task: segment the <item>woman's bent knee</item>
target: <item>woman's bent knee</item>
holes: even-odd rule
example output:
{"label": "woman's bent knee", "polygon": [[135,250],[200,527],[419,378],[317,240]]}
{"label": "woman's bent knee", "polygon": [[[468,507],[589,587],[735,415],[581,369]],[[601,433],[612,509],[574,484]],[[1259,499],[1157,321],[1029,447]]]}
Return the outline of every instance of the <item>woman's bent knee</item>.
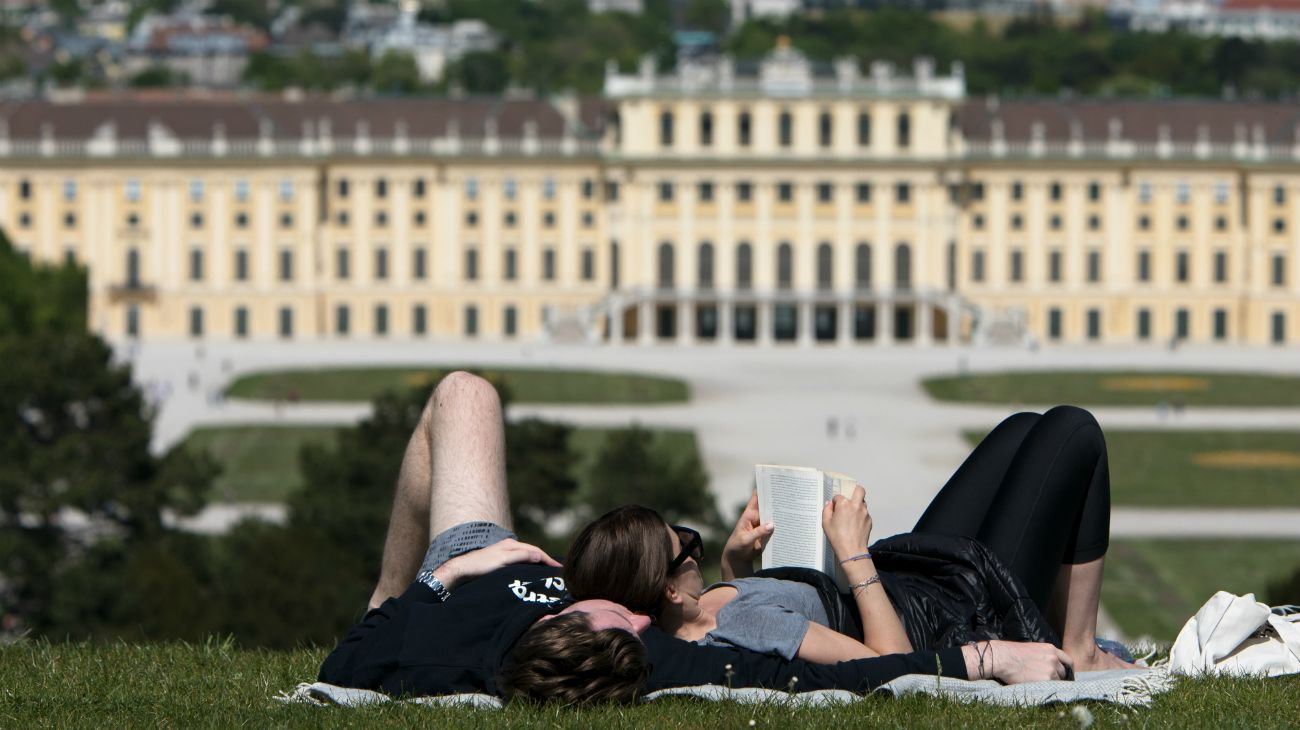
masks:
{"label": "woman's bent knee", "polygon": [[1081,407],[1070,405],[1057,405],[1043,414],[1043,419],[1073,427],[1087,426],[1096,426],[1100,431],[1100,426],[1091,412]]}

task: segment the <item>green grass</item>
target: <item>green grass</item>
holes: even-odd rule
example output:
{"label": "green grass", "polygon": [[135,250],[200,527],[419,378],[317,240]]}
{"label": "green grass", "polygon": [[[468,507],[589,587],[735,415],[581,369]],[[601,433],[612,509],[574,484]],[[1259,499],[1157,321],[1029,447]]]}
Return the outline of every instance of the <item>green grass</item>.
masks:
{"label": "green grass", "polygon": [[[926,696],[895,699],[878,695],[848,707],[792,709],[770,704],[758,706],[678,700],[662,701],[636,707],[605,707],[580,710],[513,705],[502,712],[393,704],[351,709],[280,704],[272,696],[313,678],[326,651],[313,648],[281,653],[239,650],[224,644],[99,645],[26,643],[0,646],[0,727],[305,727],[443,727],[758,728],[841,727],[937,728],[967,727],[1020,728],[1027,726],[1078,729],[1065,706],[1010,708],[952,702]],[[1099,727],[1295,727],[1300,724],[1300,676],[1264,680],[1211,679],[1182,681],[1171,692],[1158,696],[1150,708],[1126,708],[1096,703],[1089,705]]]}
{"label": "green grass", "polygon": [[[335,427],[253,425],[243,426],[204,427],[191,432],[184,443],[186,448],[207,448],[223,467],[224,471],[214,485],[211,498],[230,501],[279,502],[303,485],[299,471],[299,450],[310,442],[333,446]],[[586,490],[590,467],[603,443],[607,429],[577,428],[571,433],[570,444],[578,454],[573,476],[580,482],[579,492]],[[654,446],[685,459],[698,450],[693,431],[668,430],[651,430]],[[401,459],[401,454],[394,454],[393,459]]]}
{"label": "green grass", "polygon": [[[1293,466],[1222,467],[1198,464],[1193,459],[1199,454],[1234,451],[1273,452],[1281,454],[1300,454],[1300,433],[1269,431],[1181,431],[1110,431],[1106,432],[1113,504],[1129,506],[1184,506],[1217,507],[1300,506],[1300,468]],[[987,432],[969,430],[963,434],[972,445],[977,444]]]}
{"label": "green grass", "polygon": [[384,391],[431,385],[444,373],[459,369],[472,369],[487,377],[499,376],[508,388],[514,403],[646,403],[683,402],[689,399],[689,389],[684,380],[628,373],[517,368],[466,368],[448,367],[439,369],[419,368],[355,368],[270,371],[240,377],[227,388],[226,395],[230,397],[267,400],[290,398],[294,392],[301,401],[368,401]]}
{"label": "green grass", "polygon": [[[1086,406],[1112,405],[1153,407],[1160,401],[1181,398],[1188,407],[1205,406],[1274,407],[1300,405],[1300,377],[1275,375],[1153,371],[1031,371],[928,378],[921,383],[930,396],[938,400],[987,403],[1051,405],[1065,403]],[[1122,389],[1116,385],[1139,385],[1151,378],[1179,379],[1184,382],[1148,383],[1152,389]],[[1130,378],[1128,383],[1113,382]]]}
{"label": "green grass", "polygon": [[1171,643],[1184,623],[1219,589],[1241,595],[1254,592],[1258,600],[1264,600],[1268,584],[1300,570],[1300,540],[1155,539],[1135,540],[1112,540],[1107,556],[1101,602],[1129,637],[1147,635],[1161,643]]}
{"label": "green grass", "polygon": [[308,444],[334,445],[334,427],[292,426],[234,426],[200,428],[190,433],[183,444],[188,449],[207,449],[225,470],[214,483],[211,498],[226,501],[259,501],[280,502],[303,485],[299,471],[299,454],[302,447]]}

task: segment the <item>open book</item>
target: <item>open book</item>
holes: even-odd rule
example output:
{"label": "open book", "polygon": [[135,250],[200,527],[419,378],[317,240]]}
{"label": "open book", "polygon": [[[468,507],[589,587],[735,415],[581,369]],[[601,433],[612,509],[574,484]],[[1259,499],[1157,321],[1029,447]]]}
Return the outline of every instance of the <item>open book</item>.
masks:
{"label": "open book", "polygon": [[825,503],[839,493],[850,498],[857,481],[844,474],[807,467],[758,464],[754,470],[761,522],[773,522],[776,529],[763,550],[761,567],[765,569],[777,567],[798,567],[816,569],[834,577],[838,588],[843,592],[849,592],[849,584],[837,561],[822,525],[822,514]]}

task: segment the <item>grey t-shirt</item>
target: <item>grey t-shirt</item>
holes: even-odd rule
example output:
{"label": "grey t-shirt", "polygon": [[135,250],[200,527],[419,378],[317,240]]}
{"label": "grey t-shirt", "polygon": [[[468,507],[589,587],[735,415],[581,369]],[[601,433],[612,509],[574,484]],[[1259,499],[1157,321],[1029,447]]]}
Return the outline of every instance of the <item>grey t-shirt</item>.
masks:
{"label": "grey t-shirt", "polygon": [[807,632],[809,621],[828,626],[829,620],[817,590],[810,584],[762,577],[738,579],[709,586],[709,590],[722,586],[732,586],[738,594],[720,610],[717,616],[717,626],[696,643],[707,645],[734,646],[793,659]]}

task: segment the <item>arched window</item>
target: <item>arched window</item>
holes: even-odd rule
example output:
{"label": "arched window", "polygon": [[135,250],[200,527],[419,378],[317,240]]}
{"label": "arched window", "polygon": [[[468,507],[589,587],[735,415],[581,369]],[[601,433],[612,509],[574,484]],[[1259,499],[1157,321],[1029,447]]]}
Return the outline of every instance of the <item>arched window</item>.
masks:
{"label": "arched window", "polygon": [[787,111],[783,111],[779,114],[778,121],[778,139],[780,147],[788,147],[792,145],[793,137],[793,116]]}
{"label": "arched window", "polygon": [[137,287],[140,283],[140,260],[139,251],[134,248],[130,248],[127,254],[126,271],[126,282],[129,287]]}
{"label": "arched window", "polygon": [[672,288],[674,285],[674,251],[671,242],[662,242],[659,248],[658,257],[658,276],[660,288]]}
{"label": "arched window", "polygon": [[828,290],[832,288],[833,282],[833,252],[831,244],[827,242],[823,242],[818,246],[817,253],[817,281],[818,289],[823,290]]}
{"label": "arched window", "polygon": [[664,109],[660,115],[660,145],[666,147],[671,147],[674,142],[674,119],[673,114],[670,110]]}
{"label": "arched window", "polygon": [[909,245],[901,242],[896,246],[895,253],[895,288],[902,290],[906,290],[911,288],[911,254]]}
{"label": "arched window", "polygon": [[714,288],[714,249],[711,243],[706,241],[700,244],[698,251],[697,268],[698,288],[706,290]]}
{"label": "arched window", "polygon": [[911,127],[909,114],[905,111],[899,113],[897,120],[897,143],[900,148],[906,148],[910,146]]}
{"label": "arched window", "polygon": [[788,242],[784,242],[779,245],[777,253],[777,284],[779,289],[791,289],[793,282],[793,258],[792,247]]}
{"label": "arched window", "polygon": [[737,247],[736,258],[736,288],[742,290],[749,290],[752,286],[752,276],[753,272],[752,257],[752,246],[747,242],[743,242]]}
{"label": "arched window", "polygon": [[872,272],[871,251],[871,245],[866,242],[861,242],[856,246],[855,255],[855,286],[859,289],[869,289],[871,286]]}
{"label": "arched window", "polygon": [[713,117],[712,113],[708,111],[703,111],[699,118],[699,142],[701,146],[711,146],[713,143]]}

